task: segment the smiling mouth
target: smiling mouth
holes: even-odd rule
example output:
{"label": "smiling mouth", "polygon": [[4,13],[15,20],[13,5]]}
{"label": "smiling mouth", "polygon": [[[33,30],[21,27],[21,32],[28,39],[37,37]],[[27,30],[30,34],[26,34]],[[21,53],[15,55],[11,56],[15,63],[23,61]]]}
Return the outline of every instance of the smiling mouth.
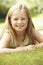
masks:
{"label": "smiling mouth", "polygon": [[21,25],[17,26],[19,25],[15,25],[20,28],[24,26],[25,25]]}

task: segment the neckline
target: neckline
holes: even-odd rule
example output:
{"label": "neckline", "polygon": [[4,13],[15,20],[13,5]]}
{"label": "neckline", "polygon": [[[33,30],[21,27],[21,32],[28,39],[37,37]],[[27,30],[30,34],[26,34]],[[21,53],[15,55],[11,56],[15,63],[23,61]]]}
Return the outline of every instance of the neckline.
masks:
{"label": "neckline", "polygon": [[22,46],[28,45],[29,41],[27,33],[24,40],[25,41],[20,42],[16,41],[19,43],[20,43],[21,47]]}
{"label": "neckline", "polygon": [[[24,41],[20,42],[16,40],[16,36],[15,39],[18,47],[19,46],[25,46],[29,44],[29,38],[27,34],[26,35]],[[15,44],[14,43],[14,45],[15,45]]]}
{"label": "neckline", "polygon": [[23,45],[27,45],[29,42],[28,35],[26,33],[26,36],[22,44]]}

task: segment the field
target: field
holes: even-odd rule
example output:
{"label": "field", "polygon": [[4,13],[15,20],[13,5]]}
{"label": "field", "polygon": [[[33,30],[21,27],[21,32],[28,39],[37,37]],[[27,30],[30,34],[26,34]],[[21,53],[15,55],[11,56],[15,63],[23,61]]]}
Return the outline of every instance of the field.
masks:
{"label": "field", "polygon": [[0,65],[43,65],[43,48],[39,48],[41,49],[37,49],[32,51],[28,51],[16,53],[8,54],[0,54]]}

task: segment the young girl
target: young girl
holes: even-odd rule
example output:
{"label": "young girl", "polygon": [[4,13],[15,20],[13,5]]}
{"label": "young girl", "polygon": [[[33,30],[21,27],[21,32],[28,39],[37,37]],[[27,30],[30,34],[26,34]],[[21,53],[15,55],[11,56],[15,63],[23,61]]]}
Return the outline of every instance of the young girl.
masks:
{"label": "young girl", "polygon": [[[36,30],[35,29],[31,19],[30,13],[28,9],[25,5],[21,4],[15,4],[17,5],[13,5],[9,10],[6,17],[5,24],[4,28],[3,29],[2,34],[0,38],[0,53],[9,53],[22,51],[31,50],[35,50],[33,49],[43,47],[43,36]],[[38,44],[36,43],[39,42]],[[40,43],[42,44],[39,44]]]}

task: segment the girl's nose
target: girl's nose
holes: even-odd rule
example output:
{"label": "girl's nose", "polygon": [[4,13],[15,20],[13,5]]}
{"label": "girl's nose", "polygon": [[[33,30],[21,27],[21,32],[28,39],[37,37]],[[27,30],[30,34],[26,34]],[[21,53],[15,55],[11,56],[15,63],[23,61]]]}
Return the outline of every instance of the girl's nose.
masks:
{"label": "girl's nose", "polygon": [[20,21],[19,19],[17,23],[20,24],[22,23],[21,18]]}

